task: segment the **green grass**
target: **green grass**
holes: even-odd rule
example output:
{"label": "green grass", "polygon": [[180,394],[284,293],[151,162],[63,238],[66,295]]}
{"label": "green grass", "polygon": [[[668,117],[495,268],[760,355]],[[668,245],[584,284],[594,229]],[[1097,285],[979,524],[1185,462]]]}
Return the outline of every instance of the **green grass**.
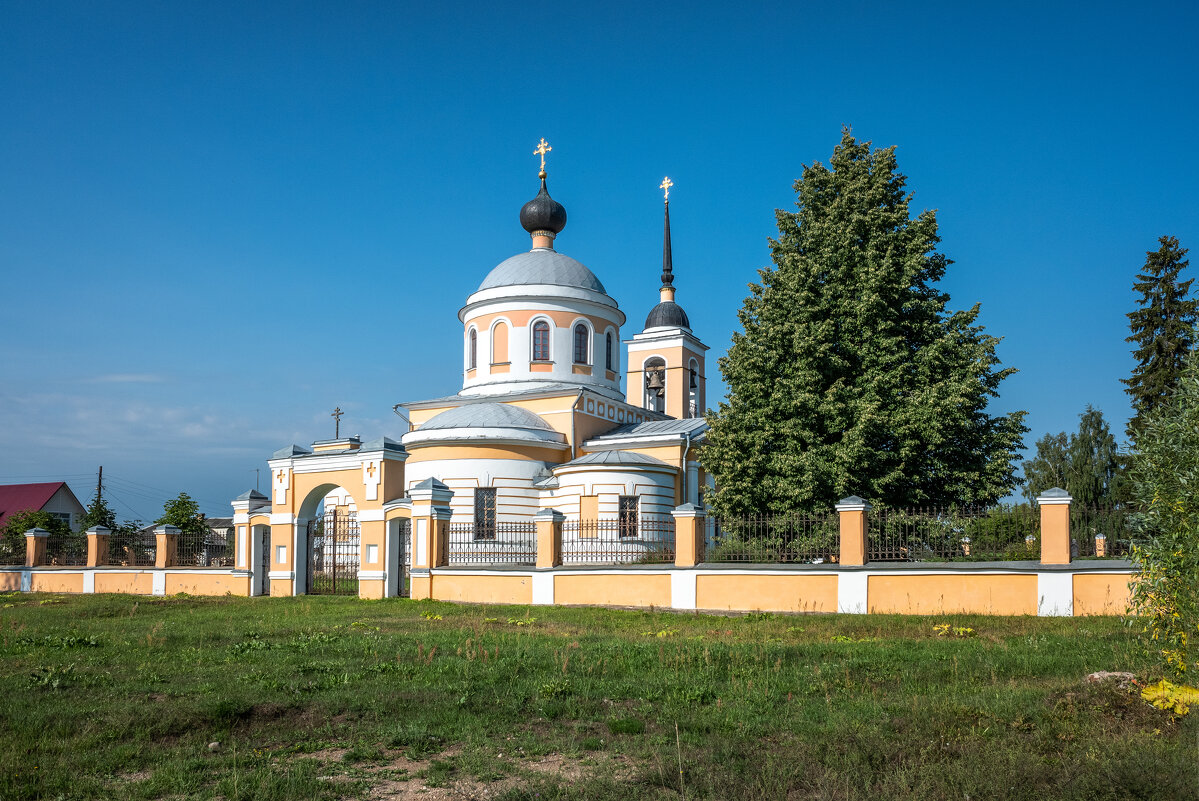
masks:
{"label": "green grass", "polygon": [[[1199,791],[1199,715],[1176,720],[1115,687],[1086,687],[1082,677],[1095,670],[1131,670],[1143,680],[1156,679],[1128,630],[1116,619],[761,615],[726,617],[650,611],[468,606],[401,600],[367,602],[349,598],[152,598],[7,594],[0,613],[0,799],[334,799],[434,787],[424,798],[573,799],[1058,799],[1195,798]],[[976,636],[938,636],[934,624],[973,629]]]}

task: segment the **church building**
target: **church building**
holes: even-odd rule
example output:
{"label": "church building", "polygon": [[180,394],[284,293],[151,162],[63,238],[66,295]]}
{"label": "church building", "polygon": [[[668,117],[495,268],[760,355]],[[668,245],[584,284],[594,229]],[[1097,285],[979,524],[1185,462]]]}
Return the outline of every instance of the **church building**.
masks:
{"label": "church building", "polygon": [[363,581],[378,581],[377,595],[394,595],[398,590],[391,566],[414,500],[448,509],[451,542],[481,562],[508,544],[519,551],[539,510],[554,510],[568,521],[562,550],[606,524],[616,527],[622,541],[652,540],[654,528],[681,504],[699,504],[707,478],[695,455],[705,436],[705,346],[692,332],[687,314],[676,301],[670,239],[669,179],[664,180],[664,233],[660,301],[630,336],[619,304],[592,269],[557,249],[568,219],[565,207],[550,196],[544,164],[549,146],[542,140],[535,153],[541,156],[540,191],[518,214],[532,246],[489,269],[457,314],[462,327],[462,386],[455,395],[395,404],[406,413],[409,428],[399,439],[342,437],[278,450],[270,460],[272,497],[247,493],[233,505],[258,538],[247,553],[271,580],[255,579],[255,592],[290,594],[319,591],[318,580],[338,558]]}

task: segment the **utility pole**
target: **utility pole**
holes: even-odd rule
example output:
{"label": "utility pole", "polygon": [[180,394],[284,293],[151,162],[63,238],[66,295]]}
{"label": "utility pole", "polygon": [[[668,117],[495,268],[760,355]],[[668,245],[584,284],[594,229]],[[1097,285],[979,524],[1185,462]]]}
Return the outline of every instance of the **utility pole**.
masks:
{"label": "utility pole", "polygon": [[103,465],[99,466],[96,494],[97,499],[102,497],[102,485]]}

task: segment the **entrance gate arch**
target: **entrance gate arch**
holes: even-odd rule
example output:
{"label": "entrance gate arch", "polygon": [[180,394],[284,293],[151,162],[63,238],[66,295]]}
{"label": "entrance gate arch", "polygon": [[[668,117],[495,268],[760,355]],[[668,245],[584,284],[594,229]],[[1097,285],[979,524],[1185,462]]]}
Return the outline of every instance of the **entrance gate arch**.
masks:
{"label": "entrance gate arch", "polygon": [[305,593],[319,595],[358,595],[361,536],[359,523],[355,512],[333,508],[307,522],[307,542],[308,566]]}

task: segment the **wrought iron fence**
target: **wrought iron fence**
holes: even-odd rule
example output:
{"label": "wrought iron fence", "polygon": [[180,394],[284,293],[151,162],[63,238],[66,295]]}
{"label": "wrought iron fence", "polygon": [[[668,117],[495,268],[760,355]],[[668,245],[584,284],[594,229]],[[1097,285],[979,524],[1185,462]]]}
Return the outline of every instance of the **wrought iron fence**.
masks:
{"label": "wrought iron fence", "polygon": [[648,564],[673,563],[675,559],[675,531],[673,517],[641,515],[635,518],[587,520],[568,520],[563,523],[562,556],[563,564]]}
{"label": "wrought iron fence", "polygon": [[7,536],[4,531],[0,531],[0,566],[23,566],[26,561],[26,547],[24,534],[16,536]]}
{"label": "wrought iron fence", "polygon": [[143,567],[147,566],[152,567],[156,562],[156,538],[152,531],[144,532],[134,530],[130,531],[114,531],[109,535],[107,564],[114,566]]}
{"label": "wrought iron fence", "polygon": [[177,539],[175,565],[179,567],[233,567],[235,559],[235,546],[233,528],[224,533],[205,528],[203,531],[187,532],[180,532]]}
{"label": "wrought iron fence", "polygon": [[799,514],[756,516],[741,518],[726,518],[710,517],[705,520],[705,562],[789,563],[812,563],[837,562],[839,557],[839,516],[835,513],[821,514]]}
{"label": "wrought iron fence", "polygon": [[1040,558],[1039,515],[1027,503],[1009,506],[981,507],[955,507],[911,509],[876,508],[868,514],[867,557],[869,561],[941,561],[1034,560]]}
{"label": "wrought iron fence", "polygon": [[56,534],[52,533],[47,537],[46,554],[46,564],[50,566],[84,566],[87,562],[87,539],[85,534],[79,533]]}
{"label": "wrought iron fence", "polygon": [[536,563],[536,534],[535,523],[529,522],[452,523],[448,526],[447,555],[449,564],[503,564],[532,565]]}
{"label": "wrought iron fence", "polygon": [[1070,512],[1071,522],[1071,538],[1077,549],[1077,556],[1083,558],[1115,558],[1126,559],[1131,557],[1133,545],[1147,538],[1143,517],[1125,508],[1103,507],[1072,507]]}

